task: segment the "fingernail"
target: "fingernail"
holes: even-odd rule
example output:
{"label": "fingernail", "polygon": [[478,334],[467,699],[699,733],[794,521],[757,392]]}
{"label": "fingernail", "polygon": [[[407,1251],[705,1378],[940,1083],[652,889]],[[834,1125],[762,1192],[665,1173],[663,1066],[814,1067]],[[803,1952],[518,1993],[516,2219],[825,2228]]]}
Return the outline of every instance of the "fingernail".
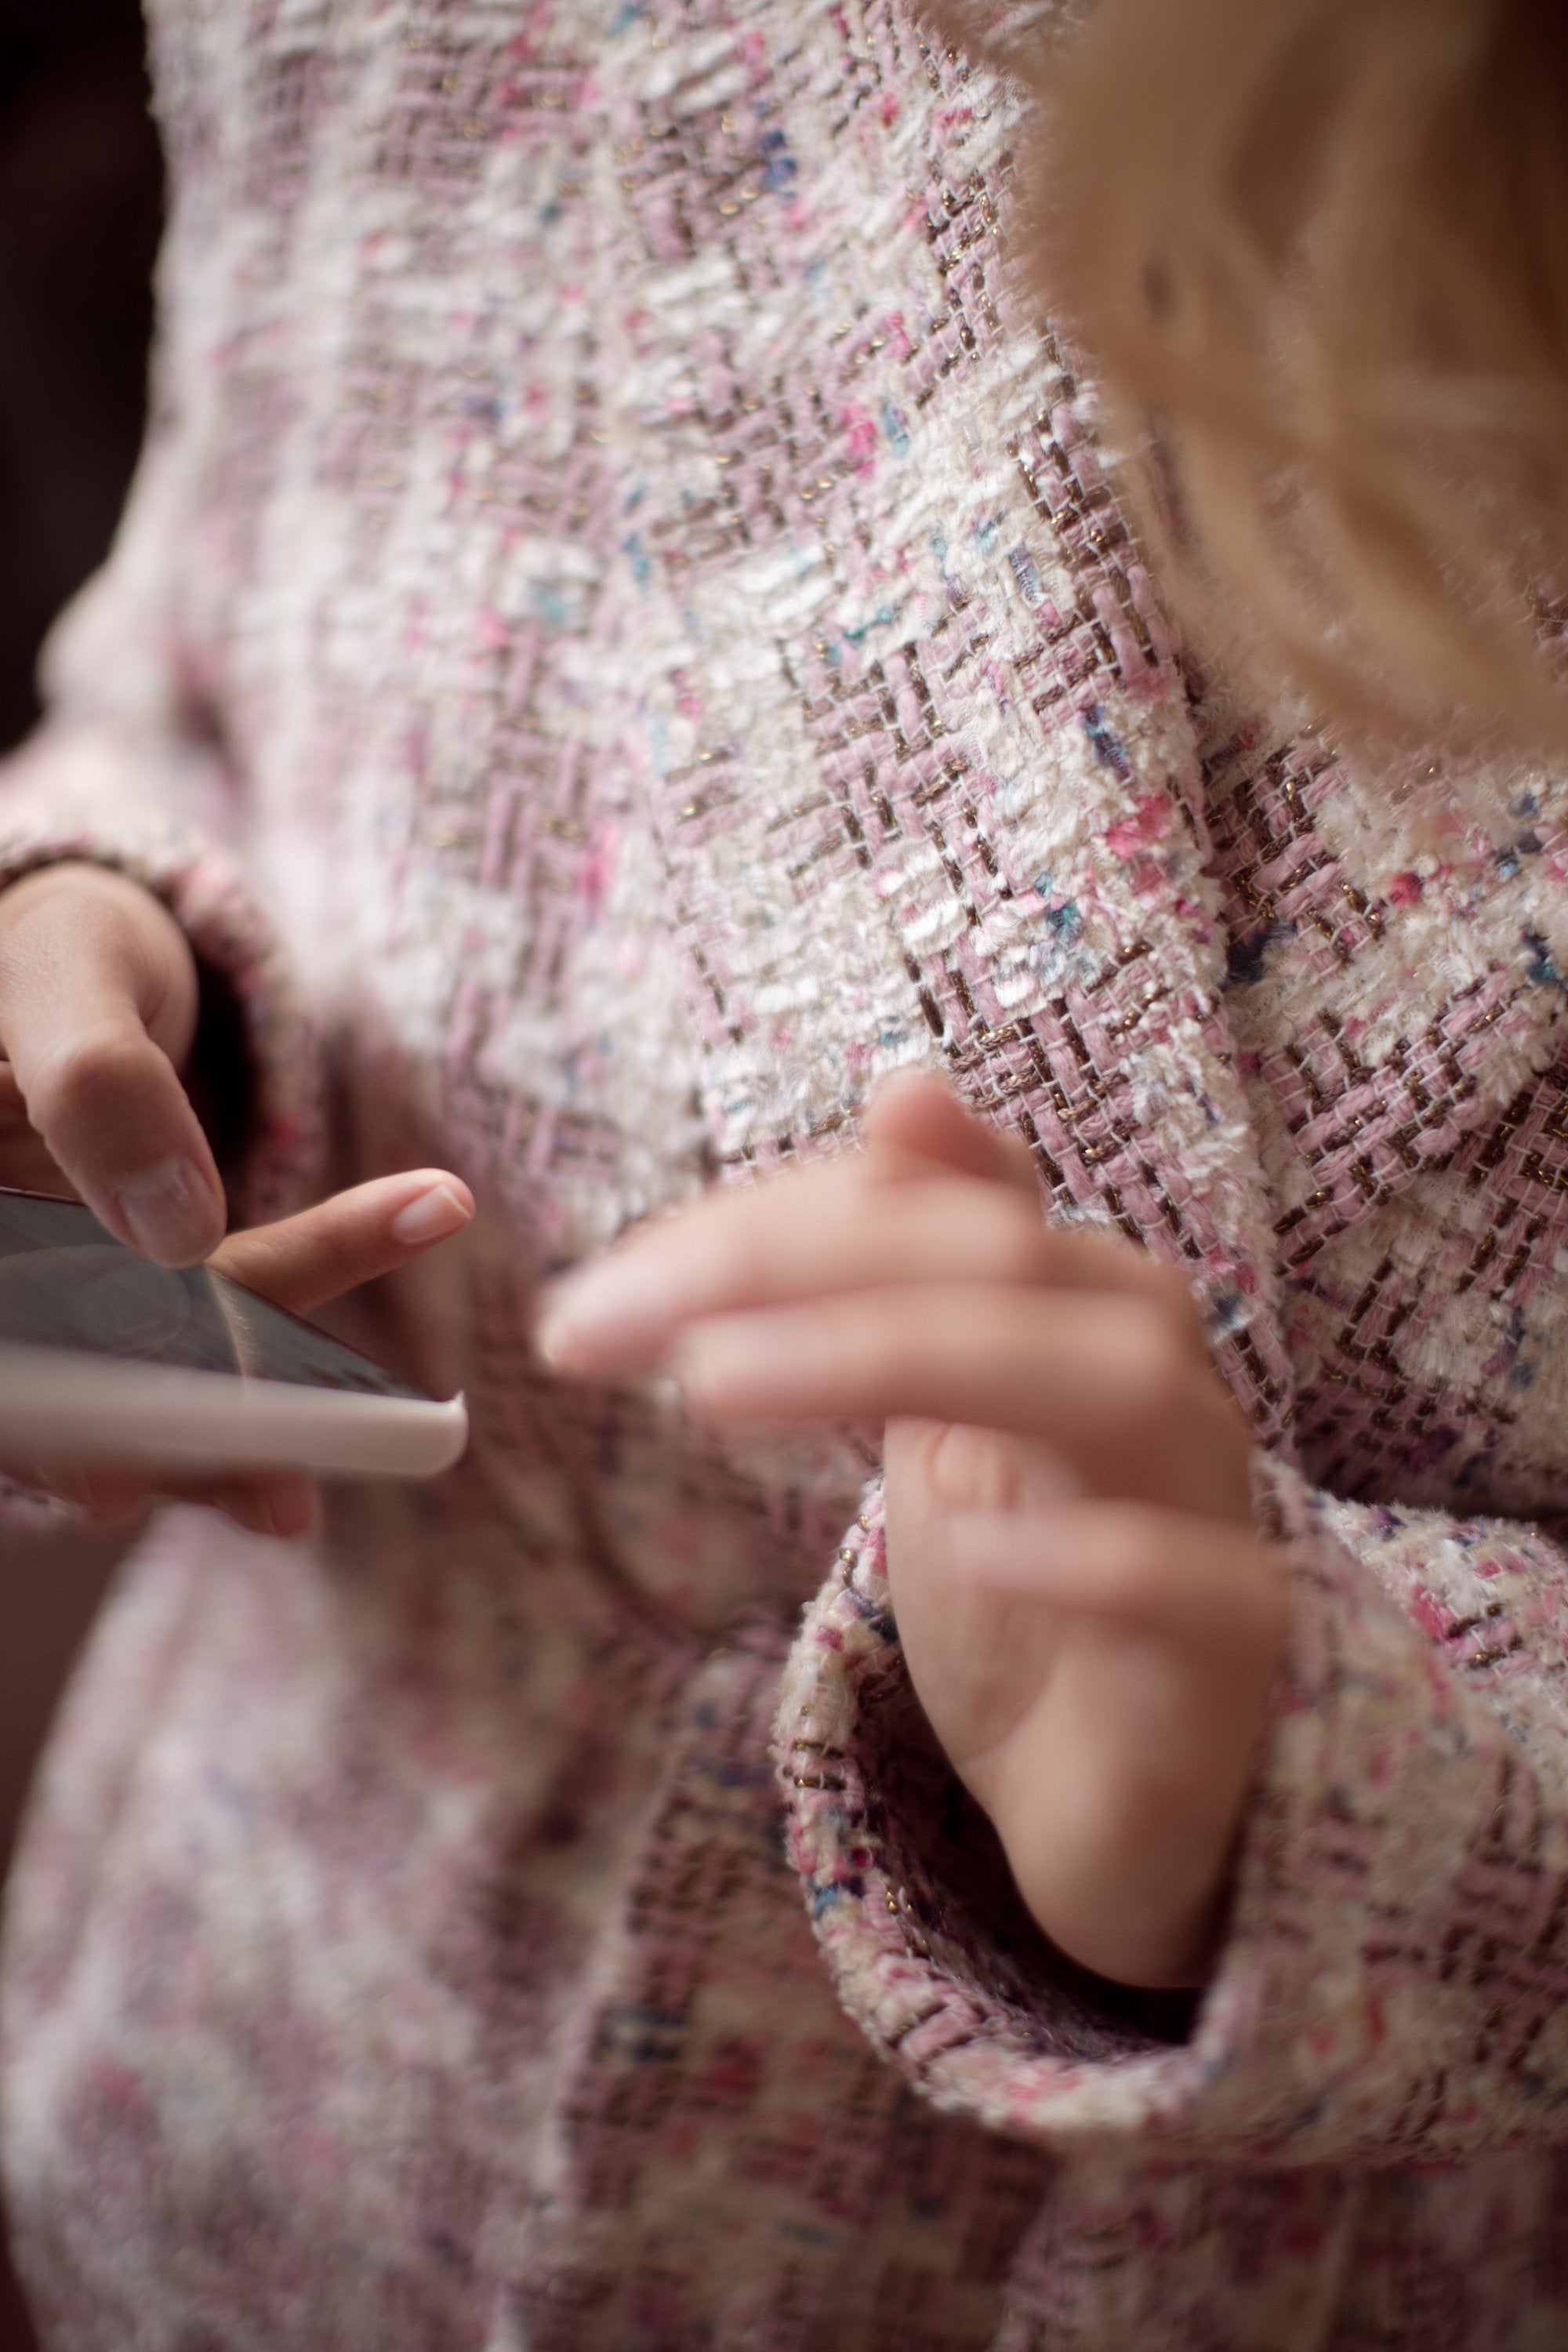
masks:
{"label": "fingernail", "polygon": [[172,1266],[192,1264],[204,1257],[221,1237],[221,1221],[212,1191],[194,1161],[181,1155],[163,1160],[123,1181],[114,1192],[115,1202],[140,1251],[155,1261]]}
{"label": "fingernail", "polygon": [[471,1213],[447,1185],[437,1184],[407,1203],[393,1219],[389,1229],[394,1238],[407,1247],[426,1245],[453,1234],[469,1222]]}
{"label": "fingernail", "polygon": [[684,1302],[683,1286],[652,1251],[614,1254],[560,1281],[544,1297],[535,1328],[536,1348],[544,1361],[559,1369],[576,1371],[644,1369],[653,1360]]}

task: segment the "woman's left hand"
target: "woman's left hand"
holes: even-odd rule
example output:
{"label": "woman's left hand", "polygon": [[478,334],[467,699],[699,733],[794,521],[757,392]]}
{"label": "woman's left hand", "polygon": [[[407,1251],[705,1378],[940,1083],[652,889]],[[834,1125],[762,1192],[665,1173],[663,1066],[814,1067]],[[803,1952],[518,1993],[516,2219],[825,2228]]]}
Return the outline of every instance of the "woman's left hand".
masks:
{"label": "woman's left hand", "polygon": [[1278,1561],[1252,1529],[1249,1433],[1213,1367],[1194,1299],[1179,1274],[1103,1235],[1047,1226],[1028,1155],[964,1113],[938,1080],[910,1076],[885,1087],[868,1112],[865,1150],[708,1197],[679,1215],[645,1225],[554,1291],[541,1323],[541,1349],[563,1371],[603,1378],[673,1374],[695,1414],[720,1421],[884,1422],[889,1578],[913,1685],[952,1765],[994,1821],[1021,1892],[1042,1928],[1070,1957],[1110,1978],[1147,1986],[1189,1986],[1205,1976],[1284,1639],[1285,1591]]}
{"label": "woman's left hand", "polygon": [[[362,1284],[401,1268],[465,1227],[474,1216],[474,1198],[464,1181],[441,1169],[426,1169],[379,1177],[349,1188],[287,1218],[230,1234],[205,1262],[213,1269],[288,1311],[305,1316]],[[26,1462],[13,1466],[18,1479],[75,1504],[91,1517],[109,1522],[132,1518],[159,1497],[209,1505],[251,1531],[289,1539],[309,1536],[320,1522],[320,1501],[315,1481],[304,1474],[282,1470],[165,1475],[140,1468],[79,1460],[48,1466]],[[5,1459],[5,1430],[0,1426],[0,1461]]]}

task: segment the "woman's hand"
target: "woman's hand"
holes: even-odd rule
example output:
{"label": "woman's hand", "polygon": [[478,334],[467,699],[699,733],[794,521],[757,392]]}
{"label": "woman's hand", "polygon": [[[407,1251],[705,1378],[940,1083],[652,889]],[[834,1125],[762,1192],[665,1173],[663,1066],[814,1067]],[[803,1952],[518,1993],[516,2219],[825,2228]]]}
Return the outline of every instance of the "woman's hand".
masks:
{"label": "woman's hand", "polygon": [[560,1369],[590,1376],[673,1373],[694,1412],[721,1420],[884,1421],[889,1576],[910,1677],[946,1753],[995,1824],[1022,1894],[1043,1929],[1073,1958],[1112,1978],[1154,1987],[1202,1981],[1284,1637],[1285,1601],[1279,1569],[1251,1527],[1248,1433],[1210,1362],[1198,1314],[1181,1276],[1103,1236],[1047,1228],[1026,1155],[965,1115],[936,1080],[910,1077],[884,1088],[868,1112],[865,1151],[709,1198],[677,1217],[647,1225],[556,1291],[542,1321],[541,1348]]}
{"label": "woman's hand", "polygon": [[[468,1225],[474,1213],[472,1195],[459,1178],[441,1170],[428,1169],[381,1177],[345,1191],[292,1217],[231,1234],[207,1259],[213,1268],[292,1313],[305,1314],[376,1276],[395,1270]],[[279,1472],[179,1479],[106,1465],[47,1471],[49,1489],[99,1518],[112,1520],[132,1516],[156,1496],[209,1504],[255,1532],[290,1538],[311,1533],[320,1514],[315,1483],[304,1475]]]}
{"label": "woman's hand", "polygon": [[[170,913],[148,892],[128,878],[87,864],[63,863],[20,880],[0,897],[0,1183],[81,1199],[116,1237],[165,1265],[204,1261],[287,1309],[301,1313],[405,1263],[469,1223],[475,1204],[462,1180],[438,1170],[410,1171],[360,1185],[289,1219],[224,1238],[226,1202],[210,1149],[180,1079],[197,1024],[198,981],[189,945]],[[163,1482],[109,1466],[49,1473],[51,1489],[104,1518],[136,1511],[155,1493],[211,1503],[257,1531],[291,1537],[308,1531],[318,1511],[313,1482],[291,1474]]]}
{"label": "woman's hand", "polygon": [[0,1183],[80,1198],[116,1237],[165,1265],[196,1264],[218,1245],[226,1224],[224,1190],[205,1135],[180,1080],[197,1025],[198,982],[191,949],[171,914],[151,893],[125,877],[85,864],[64,863],[26,877],[0,895]]}

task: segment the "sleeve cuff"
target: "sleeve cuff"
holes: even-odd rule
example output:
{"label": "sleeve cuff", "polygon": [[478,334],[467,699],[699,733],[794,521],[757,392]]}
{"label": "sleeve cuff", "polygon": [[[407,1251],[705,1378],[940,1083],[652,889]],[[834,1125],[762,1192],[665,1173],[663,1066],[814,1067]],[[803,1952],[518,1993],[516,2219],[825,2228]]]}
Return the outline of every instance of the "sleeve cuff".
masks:
{"label": "sleeve cuff", "polygon": [[163,814],[150,794],[144,800],[111,750],[86,729],[59,740],[40,737],[8,763],[7,787],[0,799],[0,889],[47,866],[78,860],[109,866],[141,883],[170,908],[210,982],[215,977],[240,1013],[250,1097],[243,1141],[235,1165],[226,1170],[233,1223],[247,1225],[283,1214],[302,1202],[321,1160],[320,1056],[271,926],[247,885],[236,858],[196,828]]}
{"label": "sleeve cuff", "polygon": [[[1135,2141],[1142,2157],[1299,2164],[1451,2158],[1504,2145],[1560,2138],[1568,2111],[1568,1839],[1518,1740],[1389,1598],[1382,1577],[1345,1548],[1330,1505],[1271,1465],[1267,1504],[1293,1575],[1293,1633],[1261,1774],[1243,1837],[1226,1942],[1183,2040],[1142,2000],[1076,1972],[1042,1937],[1017,1897],[994,1833],[938,1750],[910,1686],[888,1601],[879,1507],[868,1508],[806,1618],[786,1675],[776,1733],[791,1846],[826,1961],[850,2016],[937,2106],[1054,2148]],[[1431,1547],[1433,1529],[1400,1524],[1409,1542]]]}

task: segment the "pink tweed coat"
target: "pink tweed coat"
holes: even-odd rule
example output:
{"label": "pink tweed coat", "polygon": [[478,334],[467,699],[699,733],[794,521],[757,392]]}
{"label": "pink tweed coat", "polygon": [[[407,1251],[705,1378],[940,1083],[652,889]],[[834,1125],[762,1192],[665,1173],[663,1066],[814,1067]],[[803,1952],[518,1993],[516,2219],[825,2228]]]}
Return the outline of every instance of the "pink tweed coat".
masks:
{"label": "pink tweed coat", "polygon": [[[54,2352],[1534,2352],[1568,2344],[1568,779],[1367,772],[1251,722],[1173,641],[1096,457],[1091,404],[1012,292],[1003,246],[1021,104],[979,6],[973,54],[949,53],[897,0],[153,0],[155,73],[174,175],[153,434],[120,546],[56,646],[53,716],[0,800],[5,871],[68,853],[115,860],[164,894],[249,1037],[251,1122],[233,1171],[247,1215],[341,1178],[442,1157],[480,1194],[475,1233],[365,1312],[383,1351],[473,1401],[471,1455],[434,1487],[340,1491],[314,1548],[275,1547],[192,1511],[162,1514],[129,1559],[60,1723],[9,1900],[4,1977],[4,2151],[22,2263]],[[923,1063],[1032,1144],[1051,1213],[1116,1225],[1188,1270],[1267,1454],[1263,1507],[1294,1562],[1294,1629],[1213,1982],[1188,2012],[1075,1973],[1033,1931],[911,1701],[881,1575],[874,1465],[847,1440],[723,1451],[649,1397],[556,1387],[530,1356],[531,1286],[651,1207],[847,1135],[872,1081]]]}

